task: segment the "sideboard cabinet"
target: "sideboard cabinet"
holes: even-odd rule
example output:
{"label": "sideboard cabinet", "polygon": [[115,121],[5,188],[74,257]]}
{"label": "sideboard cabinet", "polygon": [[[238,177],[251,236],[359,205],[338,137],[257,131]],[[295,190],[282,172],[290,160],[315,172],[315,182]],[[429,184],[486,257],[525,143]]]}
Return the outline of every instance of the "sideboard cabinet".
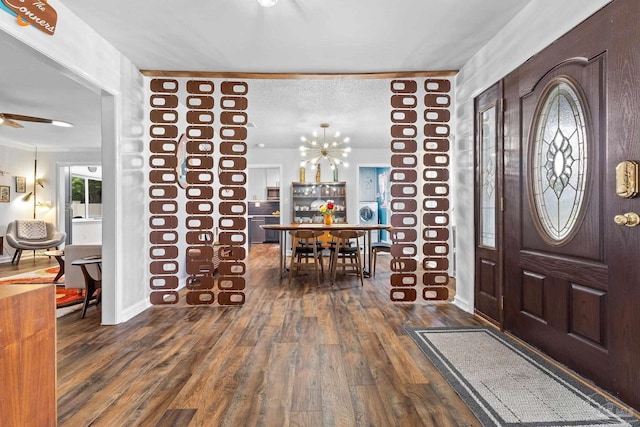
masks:
{"label": "sideboard cabinet", "polygon": [[347,210],[346,212],[347,201],[346,182],[292,182],[292,222],[297,223],[321,223],[323,220],[323,216],[319,209],[320,206],[330,200],[334,203],[336,207],[334,211],[334,223],[347,223]]}

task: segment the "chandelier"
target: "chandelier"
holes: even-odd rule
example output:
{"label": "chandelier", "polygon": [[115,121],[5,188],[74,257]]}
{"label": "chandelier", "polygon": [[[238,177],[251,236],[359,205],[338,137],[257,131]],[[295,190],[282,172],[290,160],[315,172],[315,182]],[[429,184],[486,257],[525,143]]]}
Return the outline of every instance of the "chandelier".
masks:
{"label": "chandelier", "polygon": [[303,143],[300,147],[301,156],[307,158],[300,162],[302,168],[309,164],[314,170],[322,159],[328,161],[331,169],[335,169],[337,166],[342,165],[347,168],[349,163],[345,160],[351,150],[351,147],[346,146],[351,138],[346,137],[339,141],[340,132],[336,132],[332,138],[327,139],[327,129],[331,126],[327,123],[319,124],[323,131],[321,140],[315,130],[313,133],[313,138],[309,139],[304,136],[300,137]]}

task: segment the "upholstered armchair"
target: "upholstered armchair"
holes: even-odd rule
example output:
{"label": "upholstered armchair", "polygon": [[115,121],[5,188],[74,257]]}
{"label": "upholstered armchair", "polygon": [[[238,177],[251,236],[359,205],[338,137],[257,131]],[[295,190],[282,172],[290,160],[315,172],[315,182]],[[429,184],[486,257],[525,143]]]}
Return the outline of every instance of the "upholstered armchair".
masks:
{"label": "upholstered armchair", "polygon": [[66,233],[57,231],[55,225],[41,220],[17,220],[8,224],[5,238],[9,246],[16,250],[12,259],[12,263],[19,264],[21,256],[23,250],[45,250],[53,248],[57,248],[65,242],[66,237]]}

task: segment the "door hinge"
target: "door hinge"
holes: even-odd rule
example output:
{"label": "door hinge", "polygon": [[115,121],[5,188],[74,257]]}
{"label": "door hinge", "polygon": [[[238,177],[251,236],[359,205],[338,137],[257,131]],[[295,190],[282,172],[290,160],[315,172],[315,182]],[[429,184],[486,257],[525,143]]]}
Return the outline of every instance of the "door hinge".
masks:
{"label": "door hinge", "polygon": [[503,112],[505,111],[505,102],[504,98],[500,98],[500,102],[499,100],[500,106],[500,111]]}
{"label": "door hinge", "polygon": [[504,212],[505,208],[505,204],[504,197],[501,197],[500,200],[500,211],[503,212]]}
{"label": "door hinge", "polygon": [[505,299],[504,294],[500,299],[500,310],[504,310],[504,305]]}

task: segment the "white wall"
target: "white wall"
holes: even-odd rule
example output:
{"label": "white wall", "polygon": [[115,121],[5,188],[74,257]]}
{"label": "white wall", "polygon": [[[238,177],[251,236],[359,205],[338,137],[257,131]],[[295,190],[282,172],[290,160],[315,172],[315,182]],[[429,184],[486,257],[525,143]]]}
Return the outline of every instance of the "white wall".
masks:
{"label": "white wall", "polygon": [[[8,224],[17,219],[28,219],[33,217],[33,199],[29,202],[25,202],[21,199],[33,189],[33,183],[34,151],[30,150],[0,145],[0,169],[7,174],[0,175],[0,185],[6,186],[10,187],[10,203],[0,203],[0,235],[4,235]],[[26,193],[15,193],[15,176],[21,176],[26,178]],[[9,262],[13,256],[14,250],[8,246],[5,238],[4,243],[4,255],[0,255],[0,262]],[[22,255],[26,258],[31,255],[26,252]],[[41,215],[38,215],[38,219],[43,219]],[[45,191],[38,191],[39,195]],[[37,214],[42,214],[38,209]],[[37,190],[42,190],[39,186]]]}
{"label": "white wall", "polygon": [[102,323],[114,324],[126,321],[148,307],[146,292],[146,235],[143,221],[145,217],[144,190],[145,176],[142,172],[142,108],[144,101],[142,94],[142,77],[134,65],[58,1],[55,6],[59,18],[54,36],[48,36],[33,28],[18,26],[14,17],[7,13],[0,13],[0,29],[14,38],[15,48],[29,50],[40,59],[66,75],[102,95],[102,158],[104,187],[103,200],[105,205],[103,221],[103,264]]}
{"label": "white wall", "polygon": [[456,185],[454,189],[454,218],[457,228],[457,243],[456,304],[467,311],[474,311],[474,216],[469,213],[474,212],[473,106],[474,98],[537,53],[608,3],[611,0],[567,0],[560,2],[550,2],[546,0],[532,0],[530,4],[506,26],[468,62],[464,65],[456,77],[456,134],[453,159],[453,169]]}

